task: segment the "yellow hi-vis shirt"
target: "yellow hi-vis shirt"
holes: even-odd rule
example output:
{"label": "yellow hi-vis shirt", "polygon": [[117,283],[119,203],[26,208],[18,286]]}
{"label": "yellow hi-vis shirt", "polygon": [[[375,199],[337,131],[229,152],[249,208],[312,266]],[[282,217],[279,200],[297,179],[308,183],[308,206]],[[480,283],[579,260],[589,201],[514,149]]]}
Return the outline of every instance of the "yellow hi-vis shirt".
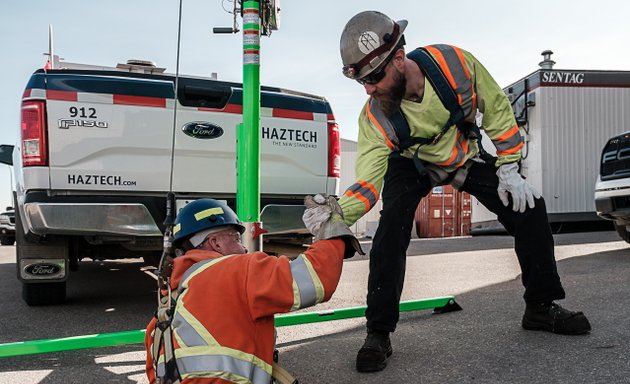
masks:
{"label": "yellow hi-vis shirt", "polygon": [[[368,101],[362,110],[358,120],[359,126],[356,172],[357,182],[348,188],[339,201],[342,208],[346,224],[351,225],[369,211],[377,202],[381,191],[390,153],[398,151],[395,133],[387,133],[371,120],[369,114]],[[510,103],[501,88],[477,59],[468,52],[461,49],[477,95],[477,104],[479,111],[483,114],[482,127],[497,149],[497,167],[503,164],[518,161],[521,157],[522,139]],[[439,133],[450,116],[429,81],[425,79],[424,98],[420,103],[404,100],[401,104],[401,109],[409,125],[410,136],[430,138]],[[475,142],[463,137],[456,127],[451,127],[436,144],[420,145],[419,158],[424,161],[442,167],[448,172],[453,171],[478,154],[478,148]],[[404,151],[403,156],[411,158],[419,145],[415,145]],[[460,150],[466,154],[460,162],[452,164]]]}

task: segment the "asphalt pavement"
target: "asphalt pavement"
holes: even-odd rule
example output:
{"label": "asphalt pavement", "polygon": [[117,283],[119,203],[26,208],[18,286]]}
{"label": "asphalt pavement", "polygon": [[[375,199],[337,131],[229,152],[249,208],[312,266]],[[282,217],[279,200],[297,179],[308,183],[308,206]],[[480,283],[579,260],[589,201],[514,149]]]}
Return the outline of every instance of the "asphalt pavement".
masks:
{"label": "asphalt pavement", "polygon": [[[443,314],[432,314],[430,310],[403,313],[396,332],[392,336],[394,352],[385,371],[362,375],[354,370],[354,358],[365,337],[364,319],[360,318],[277,328],[280,363],[303,383],[630,383],[630,246],[620,240],[613,231],[555,234],[558,266],[567,295],[561,304],[567,308],[585,311],[593,326],[593,332],[584,336],[565,336],[522,330],[520,321],[524,308],[519,269],[509,236],[413,240],[408,252],[407,271],[403,300],[416,300],[453,294],[464,310]],[[16,280],[14,248],[3,246],[0,250],[0,284],[4,311],[0,319],[0,343],[139,329],[145,326],[155,308],[154,283],[138,260],[122,262],[86,262],[70,279],[67,303],[61,306],[30,308],[20,299],[20,286]],[[0,358],[0,383],[145,383],[143,347],[134,345],[5,358]],[[311,309],[317,311],[365,305],[367,259],[356,257],[345,262],[342,279],[332,301]]]}

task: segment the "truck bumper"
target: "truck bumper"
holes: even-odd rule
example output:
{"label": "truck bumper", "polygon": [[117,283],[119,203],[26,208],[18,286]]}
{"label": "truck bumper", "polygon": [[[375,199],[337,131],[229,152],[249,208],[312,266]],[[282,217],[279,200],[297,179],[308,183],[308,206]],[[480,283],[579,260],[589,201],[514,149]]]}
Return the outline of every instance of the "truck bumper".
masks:
{"label": "truck bumper", "polygon": [[87,203],[78,204],[64,203],[24,203],[25,220],[31,232],[38,235],[56,234],[73,235],[83,235],[102,234],[132,236],[161,236],[162,233],[146,207],[142,204],[109,204]]}

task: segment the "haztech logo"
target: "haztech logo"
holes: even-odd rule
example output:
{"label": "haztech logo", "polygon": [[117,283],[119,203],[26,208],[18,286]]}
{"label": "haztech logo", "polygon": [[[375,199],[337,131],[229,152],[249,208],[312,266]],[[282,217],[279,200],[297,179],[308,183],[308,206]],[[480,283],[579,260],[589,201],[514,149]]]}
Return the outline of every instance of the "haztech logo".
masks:
{"label": "haztech logo", "polygon": [[136,186],[138,182],[131,180],[123,180],[121,176],[115,175],[101,175],[79,174],[68,174],[67,177],[67,183],[74,185],[98,185],[121,186]]}
{"label": "haztech logo", "polygon": [[90,120],[72,119],[58,119],[58,127],[62,129],[68,129],[71,127],[76,127],[97,128],[108,128],[108,122]]}
{"label": "haztech logo", "polygon": [[549,83],[555,83],[578,84],[582,84],[584,81],[585,74],[581,72],[542,72],[542,82]]}
{"label": "haztech logo", "polygon": [[261,138],[264,139],[271,140],[274,146],[294,147],[303,148],[317,148],[318,139],[318,135],[316,131],[294,129],[290,129],[270,127],[261,127]]}

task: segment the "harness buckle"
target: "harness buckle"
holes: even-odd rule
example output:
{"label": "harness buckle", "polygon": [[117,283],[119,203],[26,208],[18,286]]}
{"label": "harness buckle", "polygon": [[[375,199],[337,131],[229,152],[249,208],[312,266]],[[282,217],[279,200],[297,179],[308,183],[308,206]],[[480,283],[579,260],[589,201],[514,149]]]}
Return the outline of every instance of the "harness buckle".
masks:
{"label": "harness buckle", "polygon": [[430,144],[432,145],[435,144],[440,141],[440,140],[444,134],[444,131],[441,131],[440,133],[435,136],[434,137]]}

